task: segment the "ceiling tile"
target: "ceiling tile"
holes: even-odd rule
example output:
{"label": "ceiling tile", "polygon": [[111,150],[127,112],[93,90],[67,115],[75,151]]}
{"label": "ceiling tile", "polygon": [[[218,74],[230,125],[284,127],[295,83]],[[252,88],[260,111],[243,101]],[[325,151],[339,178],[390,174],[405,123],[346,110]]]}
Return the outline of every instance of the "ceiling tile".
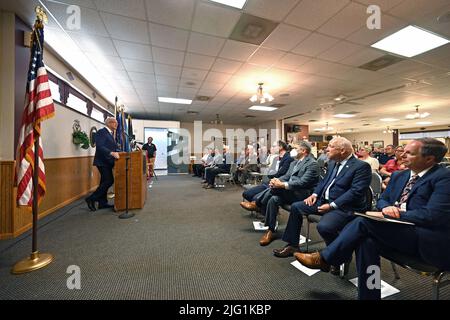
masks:
{"label": "ceiling tile", "polygon": [[113,43],[110,38],[97,36],[95,35],[82,34],[70,32],[69,34],[71,38],[75,41],[82,51],[87,52],[91,52],[107,56],[118,56],[118,55]]}
{"label": "ceiling tile", "polygon": [[208,73],[208,71],[196,69],[187,68],[183,68],[182,75],[180,76],[184,79],[190,79],[199,81],[203,81]]}
{"label": "ceiling tile", "polygon": [[68,30],[66,23],[68,16],[66,12],[67,8],[67,5],[61,3],[49,2],[47,1],[45,4],[50,12],[54,15],[57,20],[62,26],[66,26],[65,30],[79,33],[86,34],[93,34],[108,37],[109,35],[97,10],[93,10],[85,7],[80,7],[80,14],[82,18],[82,28],[79,30]]}
{"label": "ceiling tile", "polygon": [[148,61],[152,61],[152,56],[151,47],[148,45],[134,43],[118,40],[114,40],[115,47],[117,50],[121,58],[126,58],[131,59]]}
{"label": "ceiling tile", "polygon": [[250,44],[240,42],[232,40],[227,40],[222,50],[219,55],[220,57],[234,60],[243,61],[247,61],[251,54],[257,50],[258,46]]}
{"label": "ceiling tile", "polygon": [[303,56],[290,53],[288,53],[280,59],[275,65],[277,67],[285,69],[296,69],[311,59],[310,57]]}
{"label": "ceiling tile", "polygon": [[318,56],[318,58],[325,60],[332,61],[336,62],[342,60],[352,54],[363,49],[363,47],[346,41],[341,41],[329,49]]}
{"label": "ceiling tile", "polygon": [[420,17],[424,16],[433,12],[439,12],[441,7],[448,6],[448,0],[435,0],[431,1],[427,0],[407,0],[409,1],[404,1],[390,10],[389,9],[389,14],[411,22],[420,19]]}
{"label": "ceiling tile", "polygon": [[321,27],[317,30],[322,33],[340,38],[345,38],[358,30],[362,27],[366,27],[368,16],[366,11],[367,7],[355,3],[351,3],[343,9]]}
{"label": "ceiling tile", "polygon": [[124,70],[124,66],[122,63],[120,58],[116,57],[112,57],[100,55],[96,53],[86,53],[86,55],[96,68],[100,70],[104,69],[108,70],[113,69],[120,70]]}
{"label": "ceiling tile", "polygon": [[[94,9],[96,9],[96,5],[94,4],[93,0],[61,0],[58,2],[72,5],[77,5],[83,7]],[[44,0],[44,2],[48,8],[48,5],[46,4],[54,3],[56,3],[48,0]]]}
{"label": "ceiling tile", "polygon": [[149,40],[147,28],[147,23],[144,21],[133,19],[111,14],[100,12],[100,14],[106,26],[106,27],[112,38],[116,39],[123,40],[140,43],[148,44]]}
{"label": "ceiling tile", "polygon": [[248,61],[250,63],[266,66],[270,66],[277,62],[285,53],[285,52],[278,50],[260,47],[252,56]]}
{"label": "ceiling tile", "polygon": [[232,77],[232,75],[224,73],[214,72],[210,72],[205,80],[205,82],[212,82],[224,84],[225,83]]}
{"label": "ceiling tile", "polygon": [[180,77],[182,68],[178,66],[174,66],[162,64],[155,63],[154,67],[155,73],[155,74],[159,76],[160,75],[167,76]]}
{"label": "ceiling tile", "polygon": [[285,0],[281,1],[265,0],[247,0],[246,4],[243,11],[249,14],[267,19],[278,22],[283,20],[286,16],[294,7],[300,0]]}
{"label": "ceiling tile", "polygon": [[356,66],[360,66],[378,58],[384,55],[385,53],[381,51],[370,48],[365,48],[361,50],[352,54],[346,58],[341,61],[340,62],[347,65]]}
{"label": "ceiling tile", "polygon": [[183,30],[151,23],[149,25],[152,45],[165,48],[181,50],[185,50],[190,32]]}
{"label": "ceiling tile", "polygon": [[286,51],[290,51],[295,47],[312,32],[284,24],[280,24],[263,43],[263,46],[277,49]]}
{"label": "ceiling tile", "polygon": [[209,70],[213,64],[215,59],[214,57],[207,56],[190,53],[186,53],[184,64],[185,67],[196,68],[200,69]]}
{"label": "ceiling tile", "polygon": [[334,45],[340,40],[333,38],[317,33],[313,33],[296,47],[291,51],[301,55],[310,56],[314,57],[328,49]]}
{"label": "ceiling tile", "polygon": [[290,24],[310,30],[315,30],[332,17],[349,3],[349,0],[304,0],[298,4],[285,20],[285,22]]}
{"label": "ceiling tile", "polygon": [[127,59],[122,59],[122,61],[127,71],[136,72],[151,73],[149,74],[154,73],[153,64],[154,63],[149,62]]}
{"label": "ceiling tile", "polygon": [[220,6],[207,3],[199,2],[197,4],[193,22],[192,26],[192,30],[197,32],[209,34],[214,36],[223,37],[227,38],[231,33],[240,16],[240,12],[237,10],[227,8]]}
{"label": "ceiling tile", "polygon": [[223,46],[225,39],[220,38],[201,34],[192,32],[190,36],[188,47],[189,52],[197,53],[205,55],[213,56],[217,56]]}
{"label": "ceiling tile", "polygon": [[153,81],[153,83],[155,83],[155,79],[154,74],[151,74],[139,72],[130,72],[129,70],[128,74],[133,82],[141,83],[142,82],[149,83],[147,82]]}
{"label": "ceiling tile", "polygon": [[114,14],[121,15],[133,18],[141,19],[142,20],[146,20],[146,14],[143,0],[129,0],[125,1],[117,0],[94,0],[98,10]]}
{"label": "ceiling tile", "polygon": [[381,22],[381,29],[375,29],[371,30],[364,26],[346,38],[349,41],[363,45],[372,45],[386,36],[394,33],[402,28],[408,24],[406,22],[394,17],[387,14],[383,14]]}
{"label": "ceiling tile", "polygon": [[178,86],[180,80],[178,77],[162,76],[156,76],[156,80],[157,84],[158,87],[165,86]]}
{"label": "ceiling tile", "polygon": [[218,58],[217,59],[211,69],[213,71],[221,72],[226,73],[232,74],[236,72],[242,65],[242,63],[240,62],[229,60]]}
{"label": "ceiling tile", "polygon": [[192,18],[194,12],[194,8],[195,0],[146,0],[147,13],[150,21],[163,24],[181,28],[186,29],[190,29]]}
{"label": "ceiling tile", "polygon": [[152,47],[153,57],[155,62],[172,65],[182,66],[183,64],[184,57],[184,53],[181,51],[156,47]]}
{"label": "ceiling tile", "polygon": [[359,2],[368,6],[371,5],[375,5],[379,6],[382,11],[385,12],[389,11],[392,8],[399,4],[405,0],[375,0],[377,1],[371,0],[356,0]]}

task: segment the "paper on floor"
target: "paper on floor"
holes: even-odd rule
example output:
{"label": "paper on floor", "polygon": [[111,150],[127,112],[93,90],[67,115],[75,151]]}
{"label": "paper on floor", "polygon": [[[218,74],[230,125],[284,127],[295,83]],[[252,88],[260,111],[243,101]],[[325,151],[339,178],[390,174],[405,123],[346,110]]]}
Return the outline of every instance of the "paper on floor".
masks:
{"label": "paper on floor", "polygon": [[[386,281],[381,280],[381,297],[382,299],[389,296],[400,292],[401,291],[392,286],[385,282]],[[358,278],[355,278],[353,279],[348,280],[357,287],[358,282]]]}
{"label": "paper on floor", "polygon": [[304,273],[309,276],[311,276],[315,274],[321,270],[317,269],[311,269],[304,266],[298,261],[294,261],[290,264],[292,265],[296,268]]}

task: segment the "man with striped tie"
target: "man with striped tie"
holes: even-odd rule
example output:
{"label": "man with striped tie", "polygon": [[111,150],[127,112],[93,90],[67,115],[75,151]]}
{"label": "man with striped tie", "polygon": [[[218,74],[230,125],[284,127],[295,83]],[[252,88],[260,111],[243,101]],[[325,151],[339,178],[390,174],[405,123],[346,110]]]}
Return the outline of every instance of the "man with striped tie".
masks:
{"label": "man with striped tie", "polygon": [[371,286],[369,267],[380,266],[380,252],[394,252],[418,258],[426,263],[444,270],[450,270],[450,170],[438,165],[442,160],[448,150],[444,143],[432,138],[421,138],[412,141],[405,147],[402,158],[409,170],[399,171],[393,173],[390,183],[378,202],[377,207],[384,216],[415,224],[387,223],[359,217],[352,221],[329,246],[320,253],[306,254],[296,253],[295,258],[308,267],[329,271],[329,265],[340,264],[350,257],[355,250],[358,275],[359,299],[381,299],[380,284]]}

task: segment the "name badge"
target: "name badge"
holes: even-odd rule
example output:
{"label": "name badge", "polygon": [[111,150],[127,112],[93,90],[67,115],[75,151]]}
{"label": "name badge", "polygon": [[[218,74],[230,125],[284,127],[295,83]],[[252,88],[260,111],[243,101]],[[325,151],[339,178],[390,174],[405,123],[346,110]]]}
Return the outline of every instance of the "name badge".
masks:
{"label": "name badge", "polygon": [[402,203],[400,207],[400,211],[406,211],[406,202],[404,203]]}

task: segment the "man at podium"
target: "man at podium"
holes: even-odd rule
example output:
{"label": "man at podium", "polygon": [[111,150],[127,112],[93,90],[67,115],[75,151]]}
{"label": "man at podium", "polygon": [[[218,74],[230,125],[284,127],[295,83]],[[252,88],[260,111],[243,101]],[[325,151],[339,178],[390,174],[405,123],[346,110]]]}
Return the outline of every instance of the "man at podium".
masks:
{"label": "man at podium", "polygon": [[118,124],[117,120],[112,117],[108,117],[105,122],[106,127],[103,128],[98,131],[95,136],[96,144],[96,150],[93,165],[96,166],[100,173],[101,179],[98,187],[90,196],[85,199],[87,203],[88,207],[91,211],[97,211],[96,202],[98,202],[98,209],[109,208],[113,208],[113,205],[108,204],[107,195],[108,189],[113,185],[114,181],[113,168],[115,163],[115,159],[119,159],[120,157],[117,151],[117,145],[114,137],[114,133],[117,128]]}

